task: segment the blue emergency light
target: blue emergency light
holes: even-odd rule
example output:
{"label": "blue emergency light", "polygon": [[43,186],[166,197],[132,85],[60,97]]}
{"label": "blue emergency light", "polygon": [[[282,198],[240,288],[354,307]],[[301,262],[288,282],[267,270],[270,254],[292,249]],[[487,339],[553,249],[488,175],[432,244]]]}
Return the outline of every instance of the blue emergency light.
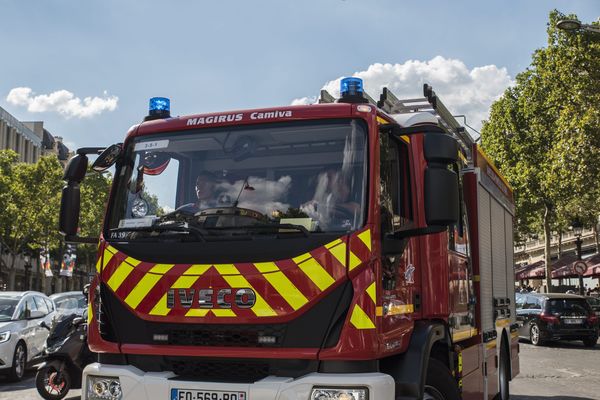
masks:
{"label": "blue emergency light", "polygon": [[145,120],[148,120],[162,118],[166,118],[170,117],[170,99],[163,97],[154,97],[149,100],[149,113]]}
{"label": "blue emergency light", "polygon": [[362,96],[363,92],[363,83],[362,79],[353,77],[350,77],[341,79],[340,88],[340,92],[342,97],[349,96],[358,96],[356,95]]}
{"label": "blue emergency light", "polygon": [[347,78],[343,78],[340,83],[340,96],[339,102],[358,103],[364,103],[369,101],[363,97],[363,83],[362,79],[354,77],[349,77]]}

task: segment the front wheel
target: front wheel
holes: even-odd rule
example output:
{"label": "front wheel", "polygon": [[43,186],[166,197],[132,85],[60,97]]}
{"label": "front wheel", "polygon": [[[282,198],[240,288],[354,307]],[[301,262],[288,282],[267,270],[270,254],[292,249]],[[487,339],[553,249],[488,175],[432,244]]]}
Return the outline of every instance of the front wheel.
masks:
{"label": "front wheel", "polygon": [[426,383],[424,390],[423,400],[460,400],[461,397],[455,380],[448,369],[443,363],[436,359],[431,358],[429,361]]}
{"label": "front wheel", "polygon": [[14,352],[13,359],[13,364],[9,371],[8,377],[10,381],[19,381],[22,379],[25,372],[27,360],[27,351],[24,342],[18,342]]}
{"label": "front wheel", "polygon": [[46,400],[59,400],[65,397],[71,386],[71,379],[67,370],[59,371],[55,366],[49,365],[38,370],[36,377],[36,387],[39,394]]}

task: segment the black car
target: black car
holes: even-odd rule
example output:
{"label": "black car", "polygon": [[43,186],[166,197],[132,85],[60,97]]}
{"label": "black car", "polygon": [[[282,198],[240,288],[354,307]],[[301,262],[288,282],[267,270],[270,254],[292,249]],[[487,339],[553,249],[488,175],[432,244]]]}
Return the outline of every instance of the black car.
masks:
{"label": "black car", "polygon": [[595,313],[596,315],[600,317],[600,298],[598,297],[594,297],[588,296],[586,298],[592,309]]}
{"label": "black car", "polygon": [[582,340],[586,347],[594,347],[598,339],[599,329],[599,319],[594,312],[584,297],[570,294],[557,294],[520,293],[516,294],[517,321],[519,325],[519,336],[530,340],[532,344],[538,346],[549,340]]}

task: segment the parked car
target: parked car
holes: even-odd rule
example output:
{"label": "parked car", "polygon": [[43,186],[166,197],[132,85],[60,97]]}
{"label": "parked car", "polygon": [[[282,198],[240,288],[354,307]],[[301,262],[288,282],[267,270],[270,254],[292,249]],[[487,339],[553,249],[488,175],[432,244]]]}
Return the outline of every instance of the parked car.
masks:
{"label": "parked car", "polygon": [[559,294],[517,293],[516,298],[517,321],[519,325],[519,336],[530,340],[532,344],[538,346],[549,340],[582,340],[586,347],[594,347],[598,339],[599,319],[593,311],[590,305],[583,296],[567,294]]}
{"label": "parked car", "polygon": [[587,296],[586,299],[590,305],[595,314],[600,317],[600,298],[596,297]]}
{"label": "parked car", "polygon": [[57,313],[61,316],[67,316],[73,314],[80,316],[82,316],[87,306],[86,298],[81,291],[72,291],[70,292],[57,293],[50,296],[56,305]]}
{"label": "parked car", "polygon": [[11,380],[20,380],[23,376],[27,363],[41,355],[48,335],[48,330],[41,326],[42,321],[49,326],[53,324],[56,313],[53,301],[42,293],[31,291],[24,292],[0,292],[0,373],[7,374]]}

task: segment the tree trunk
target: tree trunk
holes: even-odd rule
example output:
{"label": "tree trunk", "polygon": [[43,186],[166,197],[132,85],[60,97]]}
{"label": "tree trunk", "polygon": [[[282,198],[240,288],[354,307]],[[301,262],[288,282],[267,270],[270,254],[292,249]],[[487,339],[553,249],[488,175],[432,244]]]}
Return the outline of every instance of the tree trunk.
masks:
{"label": "tree trunk", "polygon": [[558,241],[558,258],[559,260],[562,256],[562,239],[563,235],[562,231],[559,232]]}
{"label": "tree trunk", "polygon": [[550,210],[547,205],[544,216],[544,226],[545,248],[544,252],[545,256],[545,265],[546,277],[545,281],[546,291],[548,293],[552,292],[552,279],[551,256],[551,240],[550,217]]}
{"label": "tree trunk", "polygon": [[16,260],[16,254],[11,252],[10,256],[11,258],[11,263],[9,268],[8,269],[8,275],[7,290],[10,291],[14,291],[15,289],[15,284],[16,272],[15,268]]}

